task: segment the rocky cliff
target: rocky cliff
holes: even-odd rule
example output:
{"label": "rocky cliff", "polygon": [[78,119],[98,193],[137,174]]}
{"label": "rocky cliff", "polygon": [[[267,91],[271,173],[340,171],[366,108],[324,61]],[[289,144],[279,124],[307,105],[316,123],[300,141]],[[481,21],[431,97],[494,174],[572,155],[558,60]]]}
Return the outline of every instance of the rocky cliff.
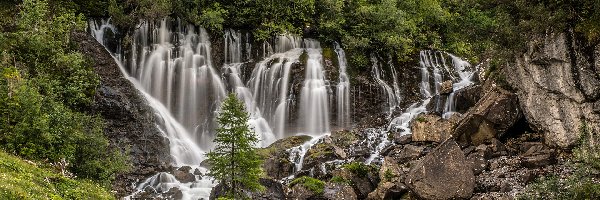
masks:
{"label": "rocky cliff", "polygon": [[119,174],[113,186],[113,190],[117,191],[117,196],[121,197],[131,193],[134,189],[131,184],[138,180],[152,175],[159,170],[163,170],[172,162],[169,153],[169,141],[163,137],[160,131],[155,124],[155,117],[153,109],[148,106],[144,98],[123,75],[113,57],[93,37],[86,33],[74,33],[72,38],[79,44],[79,51],[91,59],[95,71],[100,77],[100,85],[98,86],[93,107],[89,112],[100,115],[106,123],[104,132],[110,140],[111,144],[128,153],[132,167],[129,173]]}
{"label": "rocky cliff", "polygon": [[516,91],[520,101],[520,105],[529,124],[535,130],[545,134],[546,142],[551,145],[565,148],[574,145],[579,137],[580,127],[585,123],[598,134],[600,130],[600,45],[590,45],[577,39],[572,31],[564,33],[550,33],[536,38],[528,44],[528,49],[526,53],[517,57],[515,65],[509,65],[506,69],[506,77],[510,84]]}

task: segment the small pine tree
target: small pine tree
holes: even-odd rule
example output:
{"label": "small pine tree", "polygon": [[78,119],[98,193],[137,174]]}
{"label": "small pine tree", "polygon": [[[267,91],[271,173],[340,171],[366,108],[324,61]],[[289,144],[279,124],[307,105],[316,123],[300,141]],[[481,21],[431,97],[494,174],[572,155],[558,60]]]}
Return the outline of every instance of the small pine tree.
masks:
{"label": "small pine tree", "polygon": [[213,177],[223,185],[226,191],[226,197],[237,199],[245,198],[244,191],[257,191],[263,187],[258,183],[261,172],[261,161],[256,152],[254,145],[259,141],[256,135],[250,128],[248,124],[249,115],[245,110],[244,105],[234,94],[230,94],[225,100],[221,106],[221,110],[217,118],[218,126],[215,139],[213,141],[216,146],[213,151],[207,153],[208,160],[211,165],[209,175]]}

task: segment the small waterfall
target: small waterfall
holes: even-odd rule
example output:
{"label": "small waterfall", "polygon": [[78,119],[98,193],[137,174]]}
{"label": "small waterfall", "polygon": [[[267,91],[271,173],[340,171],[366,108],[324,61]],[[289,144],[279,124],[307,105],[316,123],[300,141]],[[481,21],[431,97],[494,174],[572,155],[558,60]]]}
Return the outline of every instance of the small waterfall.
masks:
{"label": "small waterfall", "polygon": [[[375,80],[383,90],[384,94],[384,96],[387,96],[388,112],[391,114],[393,110],[397,108],[400,104],[401,98],[399,95],[399,88],[397,85],[397,80],[396,76],[394,66],[390,65],[393,71],[394,80],[394,84],[395,84],[393,89],[389,84],[388,84],[383,80],[382,71],[381,67],[379,62],[375,56],[371,56],[372,66],[372,76],[373,76]],[[394,88],[395,88],[397,88],[396,91]]]}
{"label": "small waterfall", "polygon": [[227,77],[229,77],[229,84],[231,89],[236,95],[240,99],[244,102],[247,111],[250,115],[249,125],[261,139],[259,146],[267,146],[276,140],[266,119],[263,118],[260,110],[256,105],[253,93],[251,91],[243,82],[241,77],[242,57],[242,47],[241,34],[239,31],[227,30],[224,35],[225,42],[224,57],[225,62],[224,63],[223,69]]}
{"label": "small waterfall", "polygon": [[456,112],[455,91],[459,90],[473,84],[471,80],[475,72],[468,69],[472,66],[469,63],[449,53],[445,53],[452,59],[453,70],[454,69],[453,73],[449,70],[450,74],[458,74],[458,82],[453,83],[453,90],[448,96],[445,103],[443,112],[442,117],[446,119],[450,118],[453,114],[457,113]]}
{"label": "small waterfall", "polygon": [[350,115],[350,84],[348,75],[346,73],[347,62],[345,53],[338,43],[335,43],[335,51],[337,55],[339,66],[339,81],[336,87],[337,107],[337,123],[338,127],[343,128],[350,128],[351,124]]}
{"label": "small waterfall", "polygon": [[303,86],[301,90],[300,107],[300,114],[303,128],[306,134],[313,136],[317,136],[329,132],[329,114],[328,107],[329,101],[327,85],[326,85],[322,63],[322,58],[320,45],[317,41],[309,40],[304,41],[308,57],[306,63],[305,74],[306,74]]}
{"label": "small waterfall", "polygon": [[302,170],[304,158],[309,149],[324,138],[330,135],[328,134],[323,134],[323,135],[316,137],[314,137],[310,140],[299,146],[294,147],[287,150],[289,153],[289,160],[295,163],[295,172]]}

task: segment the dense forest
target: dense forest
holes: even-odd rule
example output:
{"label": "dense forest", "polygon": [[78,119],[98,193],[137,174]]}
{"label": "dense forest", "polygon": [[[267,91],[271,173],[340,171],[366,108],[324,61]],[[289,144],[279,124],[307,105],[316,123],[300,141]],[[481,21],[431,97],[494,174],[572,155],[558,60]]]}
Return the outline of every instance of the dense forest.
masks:
{"label": "dense forest", "polygon": [[[600,0],[594,0],[404,0],[100,0],[96,1],[78,0],[5,0],[0,3],[0,146],[0,197],[37,199],[58,198],[70,199],[89,198],[89,192],[81,192],[80,183],[93,188],[94,198],[114,198],[107,193],[117,174],[127,172],[130,168],[128,151],[111,146],[105,133],[104,119],[91,109],[99,83],[99,76],[93,72],[91,59],[79,52],[71,37],[73,33],[86,31],[87,20],[109,18],[121,30],[126,44],[141,20],[158,20],[169,17],[180,19],[205,28],[212,33],[220,33],[226,29],[245,30],[257,41],[266,40],[274,36],[286,33],[319,40],[323,44],[341,43],[347,53],[349,68],[355,73],[369,70],[371,54],[389,56],[401,66],[414,63],[420,50],[427,49],[447,51],[468,59],[472,63],[490,63],[486,75],[502,81],[504,75],[499,70],[514,60],[515,55],[527,50],[526,43],[535,36],[554,31],[568,31],[589,47],[600,44]],[[4,174],[15,171],[35,174],[6,180]],[[28,186],[32,184],[49,188],[51,192]],[[48,176],[49,180],[31,179],[38,176]],[[30,163],[24,163],[13,156],[19,157]],[[77,188],[70,191],[64,187]]]}

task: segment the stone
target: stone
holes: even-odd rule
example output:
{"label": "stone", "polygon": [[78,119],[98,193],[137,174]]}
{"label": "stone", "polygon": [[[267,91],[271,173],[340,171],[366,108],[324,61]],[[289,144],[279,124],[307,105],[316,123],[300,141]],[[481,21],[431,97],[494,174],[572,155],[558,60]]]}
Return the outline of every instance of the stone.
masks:
{"label": "stone", "polygon": [[449,94],[453,92],[453,82],[451,80],[447,80],[443,82],[442,81],[440,88],[440,94]]}
{"label": "stone", "polygon": [[393,139],[396,144],[401,145],[410,144],[408,143],[412,142],[412,134],[407,134],[403,135],[399,133],[395,133]]}
{"label": "stone", "polygon": [[464,155],[457,143],[453,140],[448,140],[440,145],[429,154],[422,158],[420,162],[413,166],[408,174],[405,182],[409,189],[420,198],[427,199],[465,199],[472,196],[475,185],[475,178],[471,165]]}
{"label": "stone", "polygon": [[383,182],[373,192],[369,193],[368,197],[366,198],[369,200],[383,200],[400,199],[407,191],[408,193],[408,188],[402,183]]}
{"label": "stone", "polygon": [[516,95],[500,88],[493,88],[486,93],[478,103],[467,112],[457,125],[453,135],[457,137],[457,141],[462,145],[466,145],[470,144],[477,145],[481,144],[490,139],[504,137],[505,132],[515,124],[522,116],[522,114],[519,108],[518,100]]}
{"label": "stone", "polygon": [[[597,102],[600,95],[600,81],[598,65],[588,61],[599,60],[599,53],[589,54],[590,50],[585,48],[585,42],[571,38],[569,31],[557,33],[548,33],[534,37],[532,41],[528,42],[528,51],[518,56],[514,64],[509,66],[505,69],[508,75],[506,80],[515,91],[519,98],[520,106],[528,123],[533,130],[545,134],[545,142],[549,145],[567,149],[575,145],[579,137],[579,128],[584,120],[594,132],[600,133],[600,113],[594,111],[594,102]],[[598,44],[595,51],[598,52]]]}
{"label": "stone", "polygon": [[197,168],[196,168],[193,173],[195,175],[199,176],[203,176],[202,172]]}
{"label": "stone", "polygon": [[172,173],[175,178],[182,183],[187,183],[195,181],[195,176],[191,173],[178,170],[174,170]]}
{"label": "stone", "polygon": [[472,107],[481,99],[482,93],[482,87],[479,85],[472,85],[474,86],[469,86],[458,90],[454,92],[455,94],[456,111],[460,113],[463,113],[467,111]]}
{"label": "stone", "polygon": [[397,151],[392,154],[388,155],[392,157],[396,160],[396,161],[400,163],[404,163],[412,160],[416,160],[418,158],[423,154],[425,147],[421,146],[417,146],[408,144],[403,147],[399,152]]}
{"label": "stone", "polygon": [[188,172],[193,168],[189,166],[183,166],[177,169],[178,170],[184,172]]}
{"label": "stone", "polygon": [[438,142],[440,143],[447,139],[451,137],[452,131],[454,127],[457,123],[459,118],[458,116],[454,115],[448,120],[444,119],[437,115],[423,114],[417,116],[415,120],[411,125],[412,135],[411,140],[418,142]]}
{"label": "stone", "polygon": [[349,185],[344,183],[336,183],[328,182],[325,184],[323,197],[330,200],[353,200],[358,199],[356,193],[355,193],[353,188]]}
{"label": "stone", "polygon": [[556,163],[556,158],[554,150],[550,149],[543,145],[535,145],[537,146],[532,146],[529,150],[520,156],[521,165],[528,168],[536,168],[545,166]]}
{"label": "stone", "polygon": [[340,177],[346,180],[349,180],[358,198],[362,199],[366,198],[368,194],[372,192],[376,187],[379,181],[378,172],[371,168],[367,170],[366,174],[357,174],[346,168],[340,168],[342,169],[335,170],[331,172],[331,175]]}
{"label": "stone", "polygon": [[266,178],[260,178],[259,183],[266,189],[263,191],[253,192],[249,193],[250,199],[257,200],[273,200],[286,199],[286,191],[288,188],[277,180]]}

